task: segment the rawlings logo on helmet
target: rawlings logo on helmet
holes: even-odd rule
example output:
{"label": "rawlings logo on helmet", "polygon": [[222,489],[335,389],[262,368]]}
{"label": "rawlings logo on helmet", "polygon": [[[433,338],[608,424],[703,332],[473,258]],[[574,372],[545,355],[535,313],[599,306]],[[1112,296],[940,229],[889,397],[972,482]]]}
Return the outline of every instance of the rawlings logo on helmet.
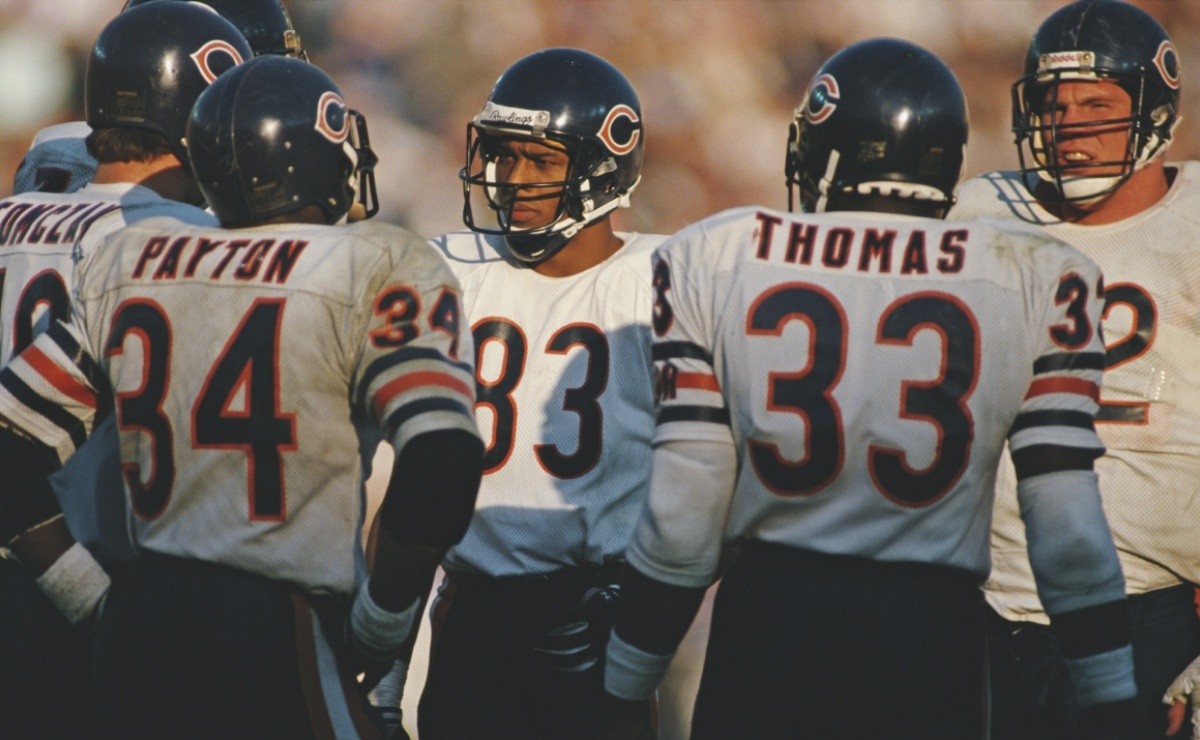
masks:
{"label": "rawlings logo on helmet", "polygon": [[474,120],[476,124],[488,126],[511,127],[532,129],[535,133],[544,131],[550,123],[551,115],[549,111],[543,110],[533,110],[502,105],[489,100]]}
{"label": "rawlings logo on helmet", "polygon": [[206,83],[210,84],[216,80],[219,75],[244,61],[241,55],[233,45],[224,40],[210,40],[190,56]]}
{"label": "rawlings logo on helmet", "polygon": [[[621,104],[611,108],[596,135],[604,144],[608,150],[619,156],[628,154],[634,150],[640,137],[640,120],[635,110],[628,105]],[[629,132],[624,143],[617,141],[614,135],[614,127],[623,119],[628,122]]]}
{"label": "rawlings logo on helmet", "polygon": [[320,135],[335,144],[340,144],[346,141],[349,134],[350,126],[346,103],[340,95],[332,91],[325,91],[317,102],[316,122],[314,128]]}
{"label": "rawlings logo on helmet", "polygon": [[828,119],[837,110],[837,103],[840,98],[840,90],[836,79],[831,74],[822,74],[813,81],[806,96],[806,103],[803,109],[803,115],[808,122],[814,125],[819,124]]}
{"label": "rawlings logo on helmet", "polygon": [[1040,55],[1038,59],[1038,72],[1047,72],[1058,69],[1066,68],[1073,69],[1077,68],[1089,70],[1095,68],[1095,52],[1088,50],[1070,50],[1053,52]]}
{"label": "rawlings logo on helmet", "polygon": [[1164,82],[1170,89],[1177,90],[1180,86],[1180,64],[1177,52],[1172,42],[1164,39],[1160,44],[1154,57],[1153,62]]}

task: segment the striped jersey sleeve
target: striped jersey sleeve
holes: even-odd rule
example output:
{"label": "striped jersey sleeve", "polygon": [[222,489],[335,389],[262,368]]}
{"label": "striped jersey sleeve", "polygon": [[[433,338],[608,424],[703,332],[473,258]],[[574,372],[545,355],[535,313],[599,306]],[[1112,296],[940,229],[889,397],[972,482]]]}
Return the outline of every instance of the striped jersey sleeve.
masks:
{"label": "striped jersey sleeve", "polygon": [[704,281],[694,272],[707,266],[693,255],[704,246],[702,231],[693,227],[667,241],[655,252],[653,263],[652,355],[655,377],[655,443],[673,440],[729,441],[730,437],[730,415],[714,363],[713,311],[705,302],[711,291],[697,290]]}
{"label": "striped jersey sleeve", "polygon": [[1094,417],[1097,412],[1104,365],[1104,348],[1100,325],[1103,307],[1103,284],[1097,267],[1080,262],[1072,265],[1057,276],[1056,283],[1049,292],[1054,300],[1047,300],[1041,325],[1034,328],[1039,338],[1030,383],[1009,433],[1009,448],[1014,455],[1039,447],[1089,453],[1094,458],[1104,453],[1104,447],[1095,430]]}
{"label": "striped jersey sleeve", "polygon": [[475,399],[472,340],[469,329],[461,314],[461,296],[458,281],[430,247],[414,239],[413,249],[406,250],[406,263],[399,266],[368,298],[371,302],[369,323],[361,348],[356,383],[359,408],[381,426],[396,450],[401,450],[406,442],[424,432],[454,428],[477,434],[473,408]]}
{"label": "striped jersey sleeve", "polygon": [[0,374],[0,415],[7,425],[53,449],[60,462],[65,462],[86,439],[95,424],[109,412],[107,383],[92,356],[84,347],[82,336],[73,323],[57,322],[10,362]]}

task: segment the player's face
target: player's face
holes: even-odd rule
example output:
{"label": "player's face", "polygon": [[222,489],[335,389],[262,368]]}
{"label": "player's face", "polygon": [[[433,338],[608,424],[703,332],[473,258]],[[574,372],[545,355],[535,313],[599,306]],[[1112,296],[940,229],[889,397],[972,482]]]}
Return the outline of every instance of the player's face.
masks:
{"label": "player's face", "polygon": [[571,159],[565,149],[556,143],[517,139],[508,139],[498,144],[495,161],[497,181],[515,186],[515,198],[511,207],[511,227],[518,229],[530,229],[549,225],[555,217],[562,191],[562,186],[546,187],[545,183],[559,183],[566,180]]}
{"label": "player's face", "polygon": [[[1129,119],[1132,113],[1132,101],[1128,93],[1114,82],[1107,80],[1092,81],[1065,81],[1048,91],[1043,116],[1043,126],[1057,125],[1056,150],[1057,164],[1066,175],[1102,176],[1120,173],[1130,144]],[[1113,163],[1111,167],[1095,167],[1099,163]]]}

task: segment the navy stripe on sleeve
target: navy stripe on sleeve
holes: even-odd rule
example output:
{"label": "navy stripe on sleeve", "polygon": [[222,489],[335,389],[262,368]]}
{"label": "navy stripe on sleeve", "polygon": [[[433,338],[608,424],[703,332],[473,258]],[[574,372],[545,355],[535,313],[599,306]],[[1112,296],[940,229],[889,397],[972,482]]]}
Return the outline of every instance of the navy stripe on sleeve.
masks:
{"label": "navy stripe on sleeve", "polygon": [[395,366],[411,361],[420,360],[431,360],[450,364],[473,378],[474,374],[470,365],[466,363],[449,361],[443,353],[435,349],[422,347],[403,347],[373,361],[364,372],[358,394],[357,405],[361,408],[366,406],[366,395],[372,384],[377,377]]}
{"label": "navy stripe on sleeve", "polygon": [[673,359],[698,359],[712,365],[712,355],[701,346],[691,342],[671,341],[657,343],[652,346],[652,360],[661,361]]}
{"label": "navy stripe on sleeve", "polygon": [[1010,436],[1026,429],[1039,426],[1049,427],[1060,426],[1073,427],[1083,429],[1094,429],[1093,416],[1085,412],[1057,409],[1028,411],[1018,414],[1010,430]]}
{"label": "navy stripe on sleeve", "polygon": [[83,423],[76,417],[62,407],[38,394],[15,373],[10,369],[5,369],[0,375],[0,384],[20,402],[36,414],[46,419],[69,434],[75,447],[78,448],[87,439]]}
{"label": "navy stripe on sleeve", "polygon": [[1033,367],[1034,374],[1042,374],[1074,370],[1104,370],[1104,353],[1064,353],[1044,355],[1035,360]]}
{"label": "navy stripe on sleeve", "polygon": [[450,411],[472,419],[474,418],[471,410],[464,404],[456,399],[443,397],[430,397],[413,400],[398,407],[387,419],[387,428],[391,434],[404,423],[413,418],[422,414],[437,411]]}
{"label": "navy stripe on sleeve", "polygon": [[656,424],[662,424],[683,421],[696,421],[726,425],[730,425],[730,414],[728,408],[716,408],[708,406],[691,405],[668,406],[659,409],[656,418]]}

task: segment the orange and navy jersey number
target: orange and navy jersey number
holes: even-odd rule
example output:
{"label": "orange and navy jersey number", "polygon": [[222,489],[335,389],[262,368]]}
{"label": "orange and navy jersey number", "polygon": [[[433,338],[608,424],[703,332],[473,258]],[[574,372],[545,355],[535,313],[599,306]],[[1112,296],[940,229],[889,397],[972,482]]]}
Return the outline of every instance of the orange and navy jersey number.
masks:
{"label": "orange and navy jersey number", "polygon": [[[570,350],[579,349],[587,360],[581,385],[565,389],[561,409],[578,416],[578,441],[573,451],[564,452],[557,444],[542,443],[532,446],[540,467],[558,479],[576,479],[592,470],[601,458],[604,420],[600,398],[608,386],[610,349],[605,333],[594,324],[580,322],[565,325],[551,334],[542,352],[555,355],[566,355]],[[485,452],[484,473],[493,473],[503,467],[513,453],[519,414],[514,392],[522,380],[530,350],[525,334],[517,324],[505,318],[489,317],[475,323],[472,329],[476,354],[476,405],[488,408],[492,413],[492,438]],[[486,379],[482,375],[483,352],[493,345],[502,353],[501,369],[496,378]]]}
{"label": "orange and navy jersey number", "polygon": [[[789,414],[804,424],[804,449],[797,459],[789,459],[772,439],[749,436],[745,441],[746,455],[759,482],[774,494],[785,497],[813,495],[829,486],[842,472],[847,449],[844,413],[834,394],[846,369],[848,350],[848,316],[837,295],[815,283],[797,281],[771,285],[749,302],[744,327],[749,348],[757,341],[778,342],[788,322],[799,321],[807,325],[808,347],[802,367],[768,371],[766,411]],[[923,507],[936,502],[953,489],[968,468],[976,429],[969,403],[980,376],[980,325],[970,306],[955,294],[933,290],[921,290],[898,297],[883,308],[876,323],[875,344],[912,348],[921,334],[934,333],[941,355],[938,377],[900,380],[900,417],[933,426],[938,444],[931,461],[922,468],[912,467],[904,450],[872,442],[866,452],[866,462],[873,485],[887,499],[903,507]],[[1100,389],[1093,381],[1062,375],[1081,368],[1096,370],[1103,360],[1095,353],[1077,352],[1093,340],[1095,330],[1086,313],[1090,286],[1072,272],[1061,277],[1056,293],[1063,308],[1065,320],[1049,328],[1052,341],[1066,352],[1040,357],[1034,364],[1035,380],[1026,399],[1042,392],[1071,393],[1096,401]],[[705,348],[691,341],[659,341],[654,346],[659,425],[681,421],[729,424],[731,415],[722,398],[705,397],[712,405],[692,405],[678,399],[683,389],[715,389],[714,359]],[[1091,428],[1091,416],[1084,411],[1046,410],[1019,413],[1012,432],[1031,426],[1075,426]],[[668,296],[672,284],[668,263],[661,259],[655,266],[655,331],[660,337],[669,331],[674,315]],[[785,357],[785,353],[771,351],[770,356]]]}
{"label": "orange and navy jersey number", "polygon": [[[35,334],[35,321],[39,320],[38,314],[39,308],[47,313],[48,325],[59,319],[65,320],[69,313],[69,293],[63,277],[56,270],[48,269],[39,273],[19,288],[20,292],[12,318],[13,322],[8,334],[13,338],[9,357],[15,356],[31,343]],[[8,270],[0,267],[0,304],[6,290],[16,288],[7,284]]]}
{"label": "orange and navy jersey number", "polygon": [[[283,472],[283,453],[297,448],[295,415],[279,409],[279,340],[285,302],[283,298],[255,300],[208,371],[192,410],[190,422],[193,448],[243,450],[248,457],[248,516],[251,521],[280,521],[286,518],[286,490]],[[153,452],[151,471],[143,471],[137,462],[126,462],[121,466],[135,512],[145,520],[154,520],[165,510],[174,484],[175,464],[173,457],[175,428],[162,409],[171,375],[172,337],[170,319],[162,306],[149,299],[132,299],[117,306],[105,351],[107,357],[123,354],[126,340],[133,337],[141,343],[143,381],[137,390],[117,393],[116,401],[119,429],[150,435]],[[244,391],[244,407],[234,412],[233,399]]]}

